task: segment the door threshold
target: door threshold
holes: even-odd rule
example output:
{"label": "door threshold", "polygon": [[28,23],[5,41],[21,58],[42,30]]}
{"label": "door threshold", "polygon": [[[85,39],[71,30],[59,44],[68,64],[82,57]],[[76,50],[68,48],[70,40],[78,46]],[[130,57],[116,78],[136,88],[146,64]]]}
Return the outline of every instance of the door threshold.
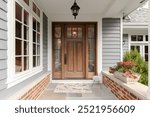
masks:
{"label": "door threshold", "polygon": [[50,82],[55,83],[93,83],[93,80],[84,80],[86,79],[80,80],[68,80],[64,79],[66,80],[53,80]]}

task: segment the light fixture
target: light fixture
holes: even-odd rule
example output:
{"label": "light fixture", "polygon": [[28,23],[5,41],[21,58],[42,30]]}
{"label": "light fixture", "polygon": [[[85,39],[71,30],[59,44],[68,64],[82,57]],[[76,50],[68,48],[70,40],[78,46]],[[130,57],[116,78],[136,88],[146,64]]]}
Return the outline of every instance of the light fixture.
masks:
{"label": "light fixture", "polygon": [[77,5],[76,0],[74,2],[74,3],[71,8],[72,12],[72,15],[74,16],[75,20],[77,15],[78,15],[80,7]]}

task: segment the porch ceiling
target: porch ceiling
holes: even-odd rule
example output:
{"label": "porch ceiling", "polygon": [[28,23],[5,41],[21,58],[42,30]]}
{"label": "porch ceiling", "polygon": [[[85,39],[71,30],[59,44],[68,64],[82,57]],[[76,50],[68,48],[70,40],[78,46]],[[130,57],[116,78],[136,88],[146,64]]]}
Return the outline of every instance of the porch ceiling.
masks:
{"label": "porch ceiling", "polygon": [[[107,17],[111,18],[124,16],[123,15],[123,13],[127,14],[134,10],[141,5],[147,1],[148,0],[145,0],[143,3],[139,3],[144,0],[77,0],[77,2],[81,9],[80,9],[78,17],[77,15],[77,20],[91,20],[96,19],[102,17]],[[74,20],[72,14],[71,16],[71,12],[70,8],[72,5],[74,1],[75,0],[36,0],[38,4],[47,14],[51,19],[52,21],[63,20],[73,21]]]}

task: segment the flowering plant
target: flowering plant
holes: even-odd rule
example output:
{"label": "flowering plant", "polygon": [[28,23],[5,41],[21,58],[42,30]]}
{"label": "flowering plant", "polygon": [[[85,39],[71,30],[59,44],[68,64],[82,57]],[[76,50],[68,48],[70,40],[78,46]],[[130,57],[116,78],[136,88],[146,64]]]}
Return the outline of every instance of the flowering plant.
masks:
{"label": "flowering plant", "polygon": [[116,66],[112,68],[111,66],[110,69],[110,73],[114,73],[116,71],[123,73],[123,76],[126,77],[130,78],[135,79],[139,77],[140,76],[136,74],[134,69],[136,65],[133,61],[125,61],[121,62],[118,62]]}

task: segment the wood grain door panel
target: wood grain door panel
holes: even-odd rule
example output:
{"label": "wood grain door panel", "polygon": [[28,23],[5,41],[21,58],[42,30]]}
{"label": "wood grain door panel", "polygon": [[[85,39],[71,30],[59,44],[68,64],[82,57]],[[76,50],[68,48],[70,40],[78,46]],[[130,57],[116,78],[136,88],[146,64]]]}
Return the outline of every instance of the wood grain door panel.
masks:
{"label": "wood grain door panel", "polygon": [[76,59],[75,63],[77,72],[84,72],[83,67],[84,67],[83,62],[83,43],[81,42],[76,42]]}
{"label": "wood grain door panel", "polygon": [[67,55],[66,53],[67,57],[66,56],[67,61],[66,59],[67,69],[66,68],[67,72],[74,72],[74,62],[73,64],[74,60],[74,42],[72,41],[68,41],[66,45]]}
{"label": "wood grain door panel", "polygon": [[[68,25],[70,26],[66,26],[66,33],[67,33],[68,29],[70,32],[68,32],[73,34],[71,36],[71,34],[64,34],[66,35],[65,40],[65,44],[64,48],[66,56],[67,60],[65,61],[67,61],[65,67],[65,78],[85,78],[85,65],[83,61],[85,61],[85,58],[84,53],[85,55],[84,48],[84,36],[80,34],[83,34],[83,29],[84,30],[83,26],[79,26],[79,27],[75,25],[76,26],[72,26]],[[78,31],[82,31],[82,32],[78,32]],[[72,31],[77,31],[75,32]]]}

